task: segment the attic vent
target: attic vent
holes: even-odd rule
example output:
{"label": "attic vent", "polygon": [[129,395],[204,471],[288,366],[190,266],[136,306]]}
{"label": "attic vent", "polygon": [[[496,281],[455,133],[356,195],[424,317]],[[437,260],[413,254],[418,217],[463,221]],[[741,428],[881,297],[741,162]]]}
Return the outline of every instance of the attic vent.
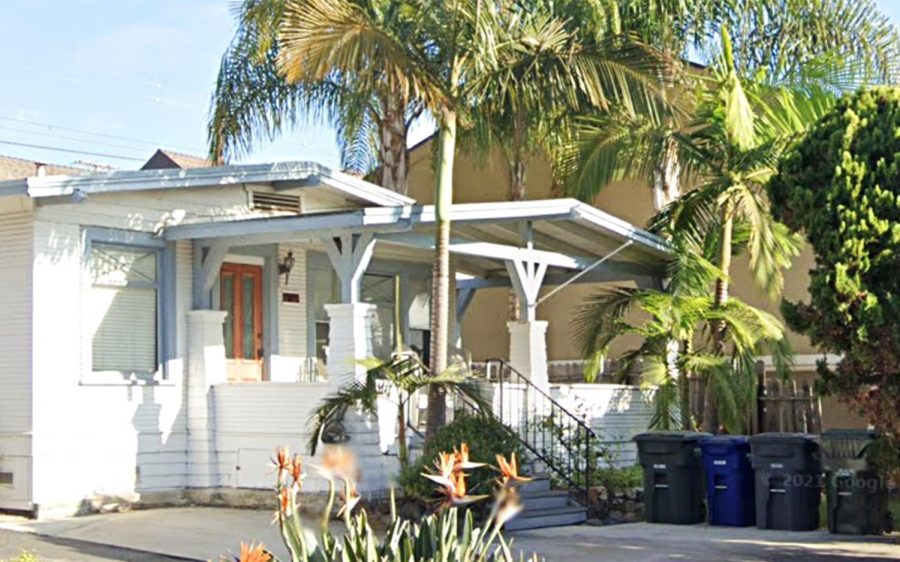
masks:
{"label": "attic vent", "polygon": [[296,195],[267,192],[250,191],[250,207],[255,210],[289,212],[299,214],[301,213],[301,204],[300,197]]}

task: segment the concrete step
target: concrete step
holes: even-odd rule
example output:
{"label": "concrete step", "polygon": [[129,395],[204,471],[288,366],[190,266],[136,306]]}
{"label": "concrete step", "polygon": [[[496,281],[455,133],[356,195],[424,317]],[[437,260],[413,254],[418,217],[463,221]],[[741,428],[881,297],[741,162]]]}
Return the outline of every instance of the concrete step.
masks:
{"label": "concrete step", "polygon": [[569,491],[563,490],[550,490],[541,492],[533,492],[519,495],[523,506],[524,513],[549,509],[569,507]]}
{"label": "concrete step", "polygon": [[567,507],[529,511],[524,511],[507,523],[504,528],[507,531],[511,531],[580,524],[586,521],[587,517],[585,508],[577,506],[571,506]]}
{"label": "concrete step", "polygon": [[549,475],[545,474],[534,474],[529,477],[533,479],[519,485],[519,490],[520,494],[525,495],[532,493],[546,492],[551,490],[551,483]]}

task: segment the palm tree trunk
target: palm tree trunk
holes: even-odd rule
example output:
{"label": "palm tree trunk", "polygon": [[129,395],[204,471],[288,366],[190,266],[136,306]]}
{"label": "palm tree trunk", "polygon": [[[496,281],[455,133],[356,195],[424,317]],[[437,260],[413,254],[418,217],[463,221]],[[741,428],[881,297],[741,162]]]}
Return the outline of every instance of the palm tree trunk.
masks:
{"label": "palm tree trunk", "polygon": [[[684,362],[680,362],[678,385],[679,397],[679,405],[681,420],[681,429],[689,432],[692,428],[691,390],[691,375],[684,366]],[[683,354],[688,355],[692,352],[692,342],[689,340],[685,340],[680,347]]]}
{"label": "palm tree trunk", "polygon": [[[435,238],[435,257],[433,267],[431,319],[431,371],[436,374],[445,371],[448,365],[449,325],[449,289],[450,275],[449,244],[451,225],[450,209],[453,198],[453,170],[456,139],[457,115],[454,110],[445,109],[440,116],[439,135],[439,148],[435,194],[436,229]],[[445,394],[437,385],[431,385],[429,389],[428,412],[426,430],[426,438],[431,438],[446,421],[446,411]]]}
{"label": "palm tree trunk", "polygon": [[653,190],[655,210],[660,211],[680,197],[680,186],[681,166],[677,150],[678,146],[676,140],[668,135],[663,141],[663,152],[662,157],[653,175]]}
{"label": "palm tree trunk", "polygon": [[383,113],[379,129],[381,136],[381,156],[380,185],[386,188],[405,195],[408,190],[408,171],[407,128],[406,113],[407,103],[402,96],[395,96],[381,102]]}
{"label": "palm tree trunk", "polygon": [[[518,154],[513,157],[509,164],[509,192],[508,197],[510,201],[523,201],[526,197],[526,187],[525,183],[526,177],[527,163],[521,155]],[[518,321],[521,316],[521,304],[518,296],[514,289],[510,289],[509,294],[509,321]]]}
{"label": "palm tree trunk", "polygon": [[[729,279],[732,254],[733,219],[731,204],[727,203],[723,206],[721,218],[720,249],[718,265],[724,276],[716,281],[714,300],[714,306],[721,307],[727,302],[729,294]],[[714,433],[718,432],[719,424],[717,406],[717,398],[714,385],[708,383],[706,388],[705,411],[705,419],[704,424],[705,430]],[[718,321],[712,326],[713,350],[715,354],[721,356],[725,356],[725,336],[726,326],[724,322]]]}

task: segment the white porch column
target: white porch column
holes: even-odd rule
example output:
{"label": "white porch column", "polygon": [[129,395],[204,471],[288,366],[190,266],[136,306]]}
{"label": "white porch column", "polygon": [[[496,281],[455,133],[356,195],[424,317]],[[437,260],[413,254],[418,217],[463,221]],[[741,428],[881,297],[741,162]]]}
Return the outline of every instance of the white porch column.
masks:
{"label": "white porch column", "polygon": [[215,414],[212,391],[212,385],[227,381],[223,329],[223,324],[227,315],[226,311],[204,310],[187,311],[188,343],[188,369],[186,383],[186,401],[188,441],[187,458],[187,485],[192,488],[215,487],[220,485],[215,440]]}
{"label": "white porch column", "polygon": [[[542,392],[549,394],[549,380],[547,359],[546,333],[548,322],[536,320],[536,311],[540,290],[548,268],[548,262],[532,258],[507,260],[506,266],[512,285],[518,296],[522,305],[522,320],[507,323],[510,334],[510,365],[531,381]],[[529,235],[528,250],[533,250]]]}
{"label": "white porch column", "polygon": [[334,392],[351,381],[365,382],[366,370],[358,361],[372,357],[371,340],[369,336],[372,317],[376,308],[374,304],[356,302],[352,303],[326,304],[325,308],[329,317],[329,335],[328,358],[326,369],[330,391]]}
{"label": "white porch column", "polygon": [[510,336],[510,347],[509,362],[512,367],[526,377],[538,388],[545,393],[549,394],[549,383],[546,339],[547,321],[530,320],[521,322],[513,321],[507,323]]}

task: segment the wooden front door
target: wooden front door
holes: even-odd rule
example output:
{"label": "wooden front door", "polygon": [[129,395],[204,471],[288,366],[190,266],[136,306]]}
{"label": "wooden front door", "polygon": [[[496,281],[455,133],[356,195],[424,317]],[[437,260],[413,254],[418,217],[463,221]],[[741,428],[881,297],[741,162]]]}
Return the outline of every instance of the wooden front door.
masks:
{"label": "wooden front door", "polygon": [[220,272],[220,299],[221,309],[228,312],[224,327],[224,336],[228,381],[263,381],[263,361],[262,276],[262,266],[255,265],[224,263]]}

